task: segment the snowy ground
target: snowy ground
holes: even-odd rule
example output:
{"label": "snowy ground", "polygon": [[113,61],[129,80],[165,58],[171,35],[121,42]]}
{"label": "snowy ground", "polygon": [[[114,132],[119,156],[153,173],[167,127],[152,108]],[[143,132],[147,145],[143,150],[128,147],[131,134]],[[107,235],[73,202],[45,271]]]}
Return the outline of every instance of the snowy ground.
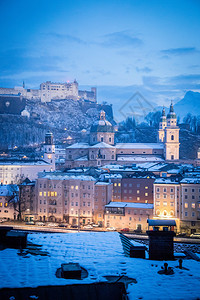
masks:
{"label": "snowy ground", "polygon": [[[102,281],[106,281],[102,276],[109,275],[119,275],[123,274],[137,280],[137,284],[132,283],[128,288],[129,295],[129,299],[197,299],[200,295],[200,262],[189,260],[183,260],[183,266],[190,270],[182,270],[174,268],[174,275],[169,276],[156,274],[163,266],[163,262],[145,260],[125,257],[123,251],[120,239],[118,233],[114,232],[74,232],[72,233],[34,233],[28,235],[28,240],[33,243],[43,245],[42,250],[49,252],[50,256],[34,256],[29,254],[27,257],[22,257],[17,254],[18,250],[12,249],[6,249],[0,252],[0,287],[34,287],[42,285],[61,285],[77,283],[88,283]],[[89,276],[81,281],[77,280],[66,280],[55,276],[56,271],[62,263],[77,262],[89,271]],[[178,261],[168,262],[170,267],[178,266]]]}

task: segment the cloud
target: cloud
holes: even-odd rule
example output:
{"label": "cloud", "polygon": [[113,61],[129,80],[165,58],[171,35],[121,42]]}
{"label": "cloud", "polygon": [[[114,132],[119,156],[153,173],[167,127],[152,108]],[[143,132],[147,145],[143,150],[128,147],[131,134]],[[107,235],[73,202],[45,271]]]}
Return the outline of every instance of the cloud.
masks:
{"label": "cloud", "polygon": [[[182,55],[193,54],[199,52],[196,48],[197,47],[184,47],[182,48],[173,48],[162,50],[161,51],[162,54],[167,55]],[[165,55],[163,58],[165,57],[166,59]]]}
{"label": "cloud", "polygon": [[152,69],[148,67],[141,68],[137,67],[136,66],[136,70],[137,72],[148,73],[152,72]]}
{"label": "cloud", "polygon": [[103,46],[108,47],[112,47],[116,48],[121,47],[132,47],[141,46],[143,43],[144,42],[140,39],[132,35],[127,33],[127,31],[123,31],[121,32],[116,32],[109,34],[103,36],[104,41],[100,44]]}
{"label": "cloud", "polygon": [[[64,71],[62,66],[60,66],[62,61],[61,57],[55,56],[26,56],[26,54],[22,52],[18,51],[14,55],[10,55],[10,52],[9,50],[6,54],[4,53],[0,53],[0,59],[2,63],[1,62],[0,68],[1,76],[13,75],[14,74],[19,74],[26,71],[31,72],[35,72],[40,71],[44,72],[55,71],[60,71],[60,72]],[[12,52],[14,52],[14,50],[11,51]]]}
{"label": "cloud", "polygon": [[87,42],[75,36],[67,34],[61,34],[53,32],[51,32],[44,35],[44,36],[59,40],[64,41],[75,43],[86,45],[87,43]]}

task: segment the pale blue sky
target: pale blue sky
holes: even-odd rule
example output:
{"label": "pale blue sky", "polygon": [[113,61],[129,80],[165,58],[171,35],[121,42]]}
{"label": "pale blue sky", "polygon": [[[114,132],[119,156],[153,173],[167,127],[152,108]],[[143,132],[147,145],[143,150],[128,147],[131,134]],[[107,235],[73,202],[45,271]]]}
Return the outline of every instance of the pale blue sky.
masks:
{"label": "pale blue sky", "polygon": [[24,79],[27,87],[33,87],[38,88],[40,83],[47,80],[56,81],[63,81],[76,79],[83,86],[98,86],[100,100],[106,100],[117,103],[122,99],[118,97],[118,91],[131,92],[126,97],[138,90],[151,100],[160,104],[164,102],[168,103],[170,99],[178,99],[188,90],[200,91],[200,4],[199,0],[177,1],[134,0],[126,1],[96,1],[36,0],[32,1],[26,0],[0,0],[0,36],[1,40],[0,55],[0,86],[11,87],[20,85]]}

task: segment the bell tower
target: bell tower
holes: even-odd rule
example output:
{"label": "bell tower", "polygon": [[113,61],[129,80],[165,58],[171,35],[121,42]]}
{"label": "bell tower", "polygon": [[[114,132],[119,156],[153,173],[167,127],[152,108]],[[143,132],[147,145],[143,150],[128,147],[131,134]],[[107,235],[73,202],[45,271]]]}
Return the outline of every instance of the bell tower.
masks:
{"label": "bell tower", "polygon": [[165,109],[163,106],[162,115],[160,119],[159,126],[159,128],[157,137],[157,141],[158,143],[162,143],[164,142],[164,138],[165,134],[164,129],[165,129],[167,125],[167,121],[165,113]]}
{"label": "bell tower", "polygon": [[44,153],[44,160],[50,164],[52,165],[52,171],[56,170],[55,169],[55,146],[53,140],[53,135],[49,130],[45,135]]}
{"label": "bell tower", "polygon": [[170,110],[167,116],[167,125],[164,130],[164,145],[165,143],[164,149],[165,159],[168,160],[178,160],[179,158],[179,149],[180,145],[179,140],[179,128],[177,125],[177,120],[176,115],[174,111],[173,103],[171,101]]}

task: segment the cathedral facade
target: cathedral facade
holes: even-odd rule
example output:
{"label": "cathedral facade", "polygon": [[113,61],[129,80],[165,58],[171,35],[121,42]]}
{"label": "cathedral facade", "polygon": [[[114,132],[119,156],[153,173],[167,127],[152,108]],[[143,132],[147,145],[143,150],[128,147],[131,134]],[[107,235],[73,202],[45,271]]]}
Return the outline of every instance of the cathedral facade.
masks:
{"label": "cathedral facade", "polygon": [[173,105],[171,103],[169,112],[166,117],[165,110],[162,111],[157,138],[157,143],[115,143],[115,132],[111,123],[106,120],[106,116],[104,111],[100,111],[100,119],[91,126],[89,143],[76,143],[66,148],[66,162],[65,164],[66,168],[98,166],[102,166],[115,163],[123,165],[130,165],[134,163],[173,161],[179,161],[179,128],[177,125],[177,120]]}

